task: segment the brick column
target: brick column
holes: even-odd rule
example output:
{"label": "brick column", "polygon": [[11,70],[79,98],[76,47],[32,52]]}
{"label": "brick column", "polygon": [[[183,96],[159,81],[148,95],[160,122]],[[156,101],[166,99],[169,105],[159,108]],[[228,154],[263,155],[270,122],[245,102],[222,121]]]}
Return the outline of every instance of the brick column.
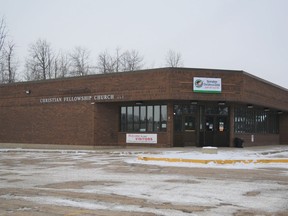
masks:
{"label": "brick column", "polygon": [[168,102],[167,105],[167,121],[168,119],[167,128],[167,147],[173,147],[174,133],[174,125],[173,127],[174,121],[173,123],[174,111],[173,102]]}
{"label": "brick column", "polygon": [[229,133],[229,145],[230,147],[234,147],[234,142],[233,144],[235,134],[234,136],[234,111],[235,107],[233,103],[230,107],[230,121],[229,128],[230,126]]}

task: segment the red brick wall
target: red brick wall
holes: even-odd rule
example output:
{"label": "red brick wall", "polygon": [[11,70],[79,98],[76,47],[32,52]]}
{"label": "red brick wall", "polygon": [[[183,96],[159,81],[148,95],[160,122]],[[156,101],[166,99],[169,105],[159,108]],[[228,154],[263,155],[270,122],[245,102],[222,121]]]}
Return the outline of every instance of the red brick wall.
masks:
{"label": "red brick wall", "polygon": [[92,136],[93,132],[92,128],[93,120],[93,112],[91,105],[86,103],[82,104],[63,104],[30,105],[14,107],[1,107],[1,112],[0,119],[1,125],[0,132],[1,142],[30,143],[43,143],[56,144],[89,145],[93,144]]}
{"label": "red brick wall", "polygon": [[[242,79],[242,73],[238,71],[226,71],[203,69],[175,69],[174,72],[171,68],[170,77],[170,86],[171,98],[181,100],[190,100],[213,101],[238,101],[241,99]],[[212,94],[194,93],[192,83],[193,85],[193,77],[203,77],[218,78],[222,78],[222,94]]]}
{"label": "red brick wall", "polygon": [[[228,71],[201,69],[163,68],[164,69],[145,70],[136,72],[120,73],[64,79],[0,85],[0,142],[44,143],[59,144],[100,145],[125,145],[125,136],[119,132],[119,108],[121,104],[133,103],[140,101],[155,103],[162,102],[169,104],[168,111],[169,116],[167,132],[158,134],[159,146],[171,146],[173,142],[173,103],[179,100],[222,101],[229,101],[256,104],[288,111],[288,97],[287,91],[261,81],[240,71]],[[192,92],[192,80],[194,76],[222,78],[222,94],[201,94]],[[45,104],[40,103],[40,98],[94,95],[101,94],[112,94],[116,96],[113,102],[97,103],[91,106],[91,101],[51,103]],[[287,142],[287,127],[288,121],[287,116],[281,120],[280,134],[280,142]],[[31,90],[30,94],[26,94],[25,90]],[[274,136],[271,141],[278,140]]]}
{"label": "red brick wall", "polygon": [[119,115],[119,107],[117,104],[109,103],[96,103],[95,105],[94,126],[94,145],[97,146],[114,146],[118,145]]}
{"label": "red brick wall", "polygon": [[286,113],[287,114],[283,114],[279,115],[280,129],[279,127],[280,133],[280,144],[284,144],[288,145],[288,114]]}
{"label": "red brick wall", "polygon": [[240,138],[244,140],[244,147],[255,146],[261,146],[270,145],[279,144],[279,135],[277,134],[254,134],[254,142],[252,142],[251,137],[252,134],[239,134],[235,133],[235,137],[236,137]]}
{"label": "red brick wall", "polygon": [[250,75],[244,74],[243,79],[244,84],[242,94],[242,98],[241,100],[247,104],[254,104],[270,108],[274,108],[278,110],[284,110],[288,111],[288,92],[284,88],[280,88],[270,83],[265,82],[255,78],[254,76]]}

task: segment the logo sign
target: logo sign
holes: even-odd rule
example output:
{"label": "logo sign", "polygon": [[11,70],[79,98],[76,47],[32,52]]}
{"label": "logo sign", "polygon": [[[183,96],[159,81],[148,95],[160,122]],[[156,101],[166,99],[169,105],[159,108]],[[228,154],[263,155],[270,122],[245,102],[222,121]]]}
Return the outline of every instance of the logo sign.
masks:
{"label": "logo sign", "polygon": [[157,142],[157,134],[126,134],[126,143],[135,143],[152,144],[156,144]]}
{"label": "logo sign", "polygon": [[198,77],[194,77],[193,80],[193,90],[194,92],[205,93],[221,93],[222,89],[222,87],[221,78],[212,78]]}

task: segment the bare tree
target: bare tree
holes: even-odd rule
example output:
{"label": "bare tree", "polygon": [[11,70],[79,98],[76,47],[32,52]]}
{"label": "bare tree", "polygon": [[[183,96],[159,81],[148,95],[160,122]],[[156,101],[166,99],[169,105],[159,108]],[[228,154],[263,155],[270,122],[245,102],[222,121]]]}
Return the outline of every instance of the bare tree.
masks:
{"label": "bare tree", "polygon": [[123,71],[133,71],[141,69],[143,66],[143,56],[140,55],[138,51],[134,50],[130,50],[132,51],[127,51],[123,54],[122,59]]}
{"label": "bare tree", "polygon": [[50,44],[46,40],[38,39],[35,43],[30,46],[28,59],[27,57],[25,65],[26,69],[26,78],[29,80],[44,80],[53,78],[54,72],[53,74],[54,53],[52,49]]}
{"label": "bare tree", "polygon": [[71,54],[68,56],[70,56],[71,68],[71,75],[74,76],[79,76],[88,75],[90,71],[90,54],[88,50],[82,47],[75,47]]}
{"label": "bare tree", "polygon": [[5,78],[4,73],[5,75],[5,65],[3,48],[4,48],[5,40],[7,36],[6,24],[4,18],[1,18],[0,21],[0,71],[1,79],[0,81],[3,82],[4,82]]}
{"label": "bare tree", "polygon": [[6,37],[7,37],[7,32],[5,20],[4,18],[1,18],[0,23],[0,54],[4,46]]}
{"label": "bare tree", "polygon": [[144,57],[140,56],[139,52],[135,50],[129,51],[121,52],[120,48],[117,48],[114,56],[111,55],[106,51],[99,54],[98,59],[97,67],[100,73],[109,73],[116,72],[129,71],[133,71],[141,69],[143,66],[142,61],[143,63],[143,58]]}
{"label": "bare tree", "polygon": [[182,67],[183,65],[182,57],[181,54],[172,50],[169,50],[166,56],[166,66],[171,67]]}
{"label": "bare tree", "polygon": [[5,83],[10,83],[15,82],[15,77],[19,62],[18,63],[15,59],[15,44],[11,41],[7,42],[8,32],[6,27],[6,23],[4,17],[0,19],[0,72],[1,78],[0,82]]}
{"label": "bare tree", "polygon": [[106,73],[110,73],[114,72],[114,62],[113,57],[109,54],[107,50],[106,51],[99,54],[98,57],[97,63],[97,67],[99,71],[99,72],[104,74]]}
{"label": "bare tree", "polygon": [[69,76],[70,69],[71,65],[69,55],[65,52],[60,52],[55,60],[55,66],[54,64],[55,70],[55,75],[57,70],[57,77],[62,78]]}
{"label": "bare tree", "polygon": [[65,52],[60,51],[57,56],[56,54],[53,59],[52,64],[53,78],[62,78],[67,77],[69,76],[70,68],[70,59],[67,53]]}
{"label": "bare tree", "polygon": [[2,83],[11,83],[15,82],[16,71],[18,68],[19,63],[15,58],[15,45],[13,42],[9,42],[7,45],[7,47],[3,49],[3,56],[1,64],[1,70],[0,68],[1,73]]}
{"label": "bare tree", "polygon": [[121,51],[119,47],[117,48],[116,49],[115,54],[113,62],[114,70],[116,72],[120,72],[122,71],[122,67],[123,63],[122,64],[123,58],[123,53],[121,53]]}

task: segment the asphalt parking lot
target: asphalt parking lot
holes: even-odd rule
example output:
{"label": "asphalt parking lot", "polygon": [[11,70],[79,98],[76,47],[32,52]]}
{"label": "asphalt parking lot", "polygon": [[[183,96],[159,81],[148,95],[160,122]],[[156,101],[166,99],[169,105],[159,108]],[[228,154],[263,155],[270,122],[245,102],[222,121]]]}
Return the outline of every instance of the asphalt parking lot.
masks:
{"label": "asphalt parking lot", "polygon": [[[84,215],[95,215],[112,216],[116,215],[133,216],[141,215],[145,216],[162,215],[188,216],[193,215],[251,215],[284,216],[288,215],[288,167],[264,167],[253,169],[244,169],[200,167],[163,166],[136,162],[137,156],[147,152],[147,149],[128,150],[124,149],[84,151],[76,150],[45,150],[1,149],[0,154],[0,215],[19,215],[23,216],[40,215],[54,216],[59,215],[71,216]],[[157,149],[152,154],[158,154],[161,150]]]}

